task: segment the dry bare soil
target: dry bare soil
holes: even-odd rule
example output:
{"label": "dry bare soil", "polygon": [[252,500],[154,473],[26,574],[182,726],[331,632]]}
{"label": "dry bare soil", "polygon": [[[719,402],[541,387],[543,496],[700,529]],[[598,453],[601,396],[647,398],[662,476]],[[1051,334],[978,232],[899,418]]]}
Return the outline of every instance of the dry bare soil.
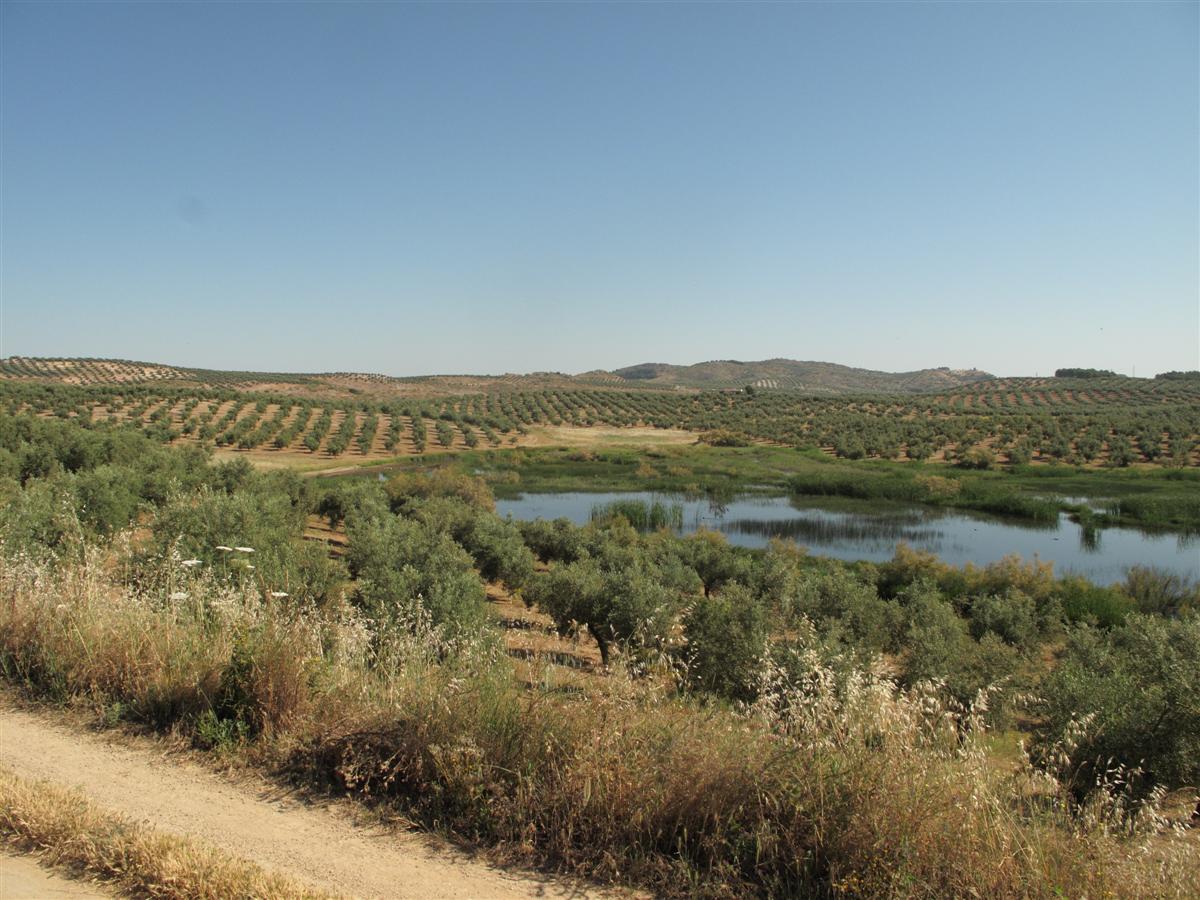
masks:
{"label": "dry bare soil", "polygon": [[44,867],[31,857],[14,855],[0,850],[0,900],[89,900],[111,896],[92,885],[67,878]]}

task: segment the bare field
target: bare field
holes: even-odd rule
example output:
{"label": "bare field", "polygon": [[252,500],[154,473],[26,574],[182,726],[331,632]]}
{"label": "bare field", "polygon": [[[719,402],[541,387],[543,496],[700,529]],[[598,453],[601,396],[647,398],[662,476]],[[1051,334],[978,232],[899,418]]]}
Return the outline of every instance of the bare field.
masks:
{"label": "bare field", "polygon": [[574,426],[544,426],[531,428],[528,435],[520,437],[518,446],[541,447],[549,446],[594,447],[608,446],[647,447],[694,444],[698,441],[695,433],[679,429],[663,429],[639,426],[631,427],[596,426],[582,427]]}
{"label": "bare field", "polygon": [[[697,442],[695,433],[676,429],[660,429],[648,427],[576,426],[547,426],[532,428],[527,435],[514,435],[504,441],[501,447],[575,447],[579,448],[624,447],[630,448],[691,445]],[[321,451],[315,453],[292,447],[285,449],[242,449],[216,448],[213,455],[218,461],[247,460],[257,468],[266,470],[291,469],[307,474],[339,474],[353,471],[363,466],[403,460],[418,455],[407,441],[401,453],[385,451],[381,438],[377,436],[369,453],[364,454],[356,448],[334,458]],[[430,458],[468,449],[459,434],[450,449],[431,442],[420,456]],[[176,443],[191,440],[181,437]]]}

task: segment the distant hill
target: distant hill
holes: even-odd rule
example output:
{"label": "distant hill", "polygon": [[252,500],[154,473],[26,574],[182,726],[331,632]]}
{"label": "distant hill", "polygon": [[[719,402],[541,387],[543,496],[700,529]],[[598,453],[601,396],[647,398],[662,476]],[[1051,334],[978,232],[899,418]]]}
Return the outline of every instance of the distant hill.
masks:
{"label": "distant hill", "polygon": [[952,390],[964,385],[991,379],[994,375],[975,369],[934,368],[902,373],[893,373],[850,367],[826,362],[773,359],[761,361],[719,360],[684,366],[656,363],[644,363],[607,372],[589,372],[577,377],[582,380],[634,387],[721,389],[741,388],[752,384],[755,388],[796,390],[820,394],[876,393],[914,393]]}
{"label": "distant hill", "polygon": [[138,361],[94,358],[13,357],[0,359],[0,379],[89,386],[108,386],[157,384],[166,387],[205,387],[248,392],[268,392],[333,398],[364,394],[383,399],[400,395],[414,397],[456,395],[505,390],[569,389],[582,386],[569,375],[541,372],[526,374],[482,375],[439,375],[400,377],[369,373],[334,372],[318,373],[287,373],[204,369]]}
{"label": "distant hill", "polygon": [[10,357],[0,360],[0,378],[85,385],[147,384],[204,385],[245,391],[266,390],[337,395],[363,393],[380,394],[433,395],[472,393],[497,390],[567,389],[589,387],[671,390],[740,390],[749,385],[765,390],[794,390],[819,395],[946,392],[995,377],[979,370],[925,369],[913,372],[891,373],[849,367],[831,363],[780,359],[753,362],[715,361],[686,366],[646,363],[610,371],[597,370],[576,375],[548,372],[496,375],[437,375],[404,377],[359,373],[280,373],[212,370],[126,360]]}

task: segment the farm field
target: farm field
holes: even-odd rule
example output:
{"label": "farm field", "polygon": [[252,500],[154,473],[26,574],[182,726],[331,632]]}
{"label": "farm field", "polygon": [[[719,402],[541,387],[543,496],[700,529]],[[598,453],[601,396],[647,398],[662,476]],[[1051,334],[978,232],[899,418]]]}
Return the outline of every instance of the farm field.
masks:
{"label": "farm field", "polygon": [[105,384],[87,387],[20,381],[0,381],[0,402],[10,411],[137,426],[165,441],[198,440],[222,448],[315,458],[371,459],[481,447],[579,445],[618,439],[608,429],[624,429],[630,439],[684,440],[685,431],[708,443],[734,445],[755,442],[816,449],[838,458],[949,462],[978,466],[1068,463],[1078,466],[1200,466],[1200,380],[1106,378],[1102,379],[1003,379],[955,392],[912,396],[859,396],[821,398],[781,391],[675,393],[658,391],[574,390],[510,391],[435,397],[337,400],[273,393]]}
{"label": "farm field", "polygon": [[[110,384],[87,386],[0,380],[0,408],[11,414],[84,423],[90,428],[138,430],[167,445],[209,447],[219,460],[245,459],[263,469],[293,469],[309,476],[349,475],[361,468],[377,474],[409,461],[465,460],[475,469],[498,469],[507,481],[496,490],[646,490],[723,493],[758,485],[801,496],[841,496],[954,506],[1048,521],[1067,511],[1091,528],[1118,523],[1189,529],[1200,529],[1200,384],[1194,379],[1101,378],[991,379],[948,394],[824,398],[773,390],[694,392],[591,390],[511,391],[414,398],[332,400],[314,396],[151,385]],[[568,456],[543,453],[555,447],[573,450]],[[622,449],[647,454],[637,461]]]}

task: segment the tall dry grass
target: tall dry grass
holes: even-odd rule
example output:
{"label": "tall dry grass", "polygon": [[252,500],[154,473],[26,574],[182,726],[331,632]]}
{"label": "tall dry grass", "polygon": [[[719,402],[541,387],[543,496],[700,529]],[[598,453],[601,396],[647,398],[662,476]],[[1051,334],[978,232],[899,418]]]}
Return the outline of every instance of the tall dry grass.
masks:
{"label": "tall dry grass", "polygon": [[452,642],[421,621],[383,633],[348,611],[324,616],[219,586],[200,575],[141,573],[133,590],[95,555],[80,566],[51,570],[31,564],[0,563],[0,658],[6,678],[57,698],[89,701],[103,714],[185,732],[309,782],[401,807],[408,814],[491,845],[506,856],[600,878],[645,884],[665,894],[707,896],[814,894],[848,896],[1186,896],[1200,861],[1194,842],[1173,835],[1149,814],[1134,818],[1115,804],[1079,815],[1052,776],[1025,766],[1012,773],[990,763],[979,709],[959,710],[935,684],[910,692],[872,673],[833,671],[815,653],[799,667],[810,674],[799,685],[766,668],[760,702],[748,710],[705,704],[679,693],[665,674],[635,677],[619,672],[584,695],[520,687],[497,640],[487,635]]}

